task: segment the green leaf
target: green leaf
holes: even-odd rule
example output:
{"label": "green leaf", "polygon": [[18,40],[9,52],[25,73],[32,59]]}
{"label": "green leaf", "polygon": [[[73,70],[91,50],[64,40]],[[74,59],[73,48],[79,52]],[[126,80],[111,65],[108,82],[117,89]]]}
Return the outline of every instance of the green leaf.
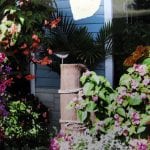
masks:
{"label": "green leaf", "polygon": [[143,102],[142,101],[137,95],[136,97],[132,97],[131,99],[131,97],[128,99],[129,105],[134,106],[139,105]]}
{"label": "green leaf", "polygon": [[99,84],[100,80],[99,81],[99,76],[95,75],[97,74],[92,74],[91,79],[91,81],[93,81],[97,84]]}
{"label": "green leaf", "polygon": [[106,118],[104,121],[106,126],[109,124],[110,124],[114,121],[113,120],[112,118]]}
{"label": "green leaf", "polygon": [[136,127],[132,125],[129,129],[129,134],[131,135],[136,133],[135,128]]}
{"label": "green leaf", "polygon": [[87,78],[87,76],[83,75],[82,75],[80,79],[80,80],[82,84],[82,86],[85,82]]}
{"label": "green leaf", "polygon": [[135,71],[134,70],[133,68],[129,68],[127,71],[131,74]]}
{"label": "green leaf", "polygon": [[20,110],[26,110],[26,105],[23,103],[21,103],[20,106]]}
{"label": "green leaf", "polygon": [[94,87],[94,83],[87,82],[86,84],[85,82],[85,85],[83,87],[84,94],[87,96],[89,96],[93,95],[93,91],[92,90]]}
{"label": "green leaf", "polygon": [[19,19],[22,25],[24,24],[25,19],[24,18],[20,16]]}
{"label": "green leaf", "polygon": [[99,97],[104,100],[105,100],[106,96],[105,98],[105,91],[106,93],[105,89],[103,89],[99,91]]}
{"label": "green leaf", "polygon": [[144,125],[148,123],[149,121],[150,123],[150,116],[146,115],[143,115],[141,120],[140,121],[140,125]]}
{"label": "green leaf", "polygon": [[150,58],[146,58],[142,63],[143,64],[150,66]]}
{"label": "green leaf", "polygon": [[81,120],[79,121],[84,122],[86,119],[88,115],[87,111],[83,111],[79,110],[78,112],[77,110],[77,117]]}
{"label": "green leaf", "polygon": [[122,116],[125,117],[126,117],[126,114],[124,109],[120,107],[120,108],[117,109],[117,113]]}
{"label": "green leaf", "polygon": [[138,134],[144,132],[146,128],[147,127],[141,126],[139,128],[138,126],[137,132]]}
{"label": "green leaf", "polygon": [[120,82],[120,85],[124,85],[129,88],[130,83],[131,79],[132,79],[130,75],[126,74],[125,74],[121,76],[120,80],[119,84]]}
{"label": "green leaf", "polygon": [[99,76],[99,79],[102,83],[106,81],[105,77],[103,76]]}
{"label": "green leaf", "polygon": [[97,106],[95,102],[91,101],[89,101],[86,107],[86,111],[91,112],[95,111],[96,110],[96,106]]}

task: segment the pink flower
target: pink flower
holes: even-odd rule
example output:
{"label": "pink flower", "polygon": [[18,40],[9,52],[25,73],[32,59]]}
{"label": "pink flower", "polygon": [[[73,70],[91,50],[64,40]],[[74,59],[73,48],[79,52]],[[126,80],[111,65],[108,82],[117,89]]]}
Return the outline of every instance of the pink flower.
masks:
{"label": "pink flower", "polygon": [[150,82],[150,79],[146,78],[144,78],[143,83],[146,87]]}
{"label": "pink flower", "polygon": [[148,144],[147,140],[143,139],[134,139],[129,142],[131,149],[138,150],[148,150]]}
{"label": "pink flower", "polygon": [[92,96],[92,100],[95,102],[98,101],[98,96]]}
{"label": "pink flower", "polygon": [[0,53],[0,63],[4,62],[4,61],[6,57],[6,55],[4,53]]}
{"label": "pink flower", "polygon": [[136,64],[135,63],[133,67],[135,70],[136,71],[142,76],[144,76],[147,72],[146,66],[144,65]]}
{"label": "pink flower", "polygon": [[122,104],[123,103],[123,99],[121,95],[120,94],[117,98],[117,102],[118,104]]}
{"label": "pink flower", "polygon": [[85,76],[90,76],[91,75],[91,71],[88,70],[82,74]]}
{"label": "pink flower", "polygon": [[120,116],[117,114],[115,114],[114,117],[116,120],[119,120]]}
{"label": "pink flower", "polygon": [[136,89],[139,85],[139,83],[135,80],[131,80],[131,85],[132,89]]}
{"label": "pink flower", "polygon": [[142,98],[140,99],[146,99],[147,97],[147,96],[145,93],[141,93],[140,97]]}
{"label": "pink flower", "polygon": [[136,112],[132,112],[131,115],[132,123],[135,125],[139,125],[140,123],[140,117],[138,113]]}
{"label": "pink flower", "polygon": [[125,96],[127,93],[127,89],[124,87],[122,87],[118,89],[118,93],[119,92],[121,96]]}

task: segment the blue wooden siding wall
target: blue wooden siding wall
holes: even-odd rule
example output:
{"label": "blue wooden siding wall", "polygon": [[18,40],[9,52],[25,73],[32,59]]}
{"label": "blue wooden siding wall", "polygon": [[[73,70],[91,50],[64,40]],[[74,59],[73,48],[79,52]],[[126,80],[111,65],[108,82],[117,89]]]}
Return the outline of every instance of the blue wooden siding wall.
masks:
{"label": "blue wooden siding wall", "polygon": [[[60,82],[59,75],[51,70],[49,67],[45,66],[45,67],[37,65],[36,68],[36,88],[48,88],[55,89],[59,88]],[[79,26],[85,26],[89,29],[87,30],[92,33],[95,38],[96,34],[103,25],[104,23],[104,0],[102,0],[102,2],[100,6],[98,11],[96,12],[94,16],[74,22]],[[69,0],[55,0],[57,4],[57,7],[64,12],[65,15],[72,18],[71,8],[70,7]],[[105,68],[104,61],[101,61],[97,67],[96,67],[95,71],[99,74],[104,75],[105,73]]]}

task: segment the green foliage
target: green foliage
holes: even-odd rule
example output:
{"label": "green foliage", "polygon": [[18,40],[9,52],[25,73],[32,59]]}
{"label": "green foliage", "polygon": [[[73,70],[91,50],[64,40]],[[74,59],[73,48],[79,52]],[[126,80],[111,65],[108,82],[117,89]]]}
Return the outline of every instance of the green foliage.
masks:
{"label": "green foliage", "polygon": [[8,136],[6,137],[11,139],[16,138],[20,138],[25,137],[23,138],[32,137],[36,137],[41,129],[39,124],[38,119],[39,114],[33,111],[31,106],[24,103],[20,101],[15,101],[13,102],[9,102],[8,105],[9,113],[10,111],[9,116],[4,119],[3,125],[5,128],[5,135]]}
{"label": "green foliage", "polygon": [[[90,129],[94,131],[93,128],[101,133],[107,133],[116,128],[122,128],[122,132],[118,136],[124,139],[128,140],[133,137],[137,137],[146,133],[147,128],[147,124],[150,120],[150,109],[149,105],[150,101],[149,93],[150,89],[149,82],[150,84],[149,76],[150,78],[149,69],[147,65],[134,64],[134,66],[128,69],[126,74],[123,74],[120,80],[119,86],[114,91],[107,80],[103,77],[97,75],[93,72],[88,71],[84,73],[80,79],[83,87],[83,93],[79,92],[79,94],[76,100],[70,103],[70,106],[76,110],[78,118],[87,125]],[[93,119],[93,113],[96,116]]]}
{"label": "green foliage", "polygon": [[[100,31],[95,40],[92,33],[89,33],[87,27],[83,26],[84,27],[77,27],[77,26],[72,19],[68,17],[62,12],[58,10],[56,11],[58,12],[54,12],[51,17],[53,19],[60,17],[61,19],[60,23],[58,24],[57,28],[51,29],[48,34],[49,39],[48,43],[49,42],[52,48],[56,53],[59,52],[65,52],[69,53],[69,55],[67,59],[65,59],[66,63],[82,63],[91,68],[95,67],[98,62],[105,56],[106,52],[104,51],[109,51],[111,46],[108,43],[108,39],[110,38],[111,30],[110,32],[111,25],[109,24],[104,26]],[[110,31],[109,32],[105,34],[106,31]],[[107,46],[106,48],[106,44],[107,42]]]}

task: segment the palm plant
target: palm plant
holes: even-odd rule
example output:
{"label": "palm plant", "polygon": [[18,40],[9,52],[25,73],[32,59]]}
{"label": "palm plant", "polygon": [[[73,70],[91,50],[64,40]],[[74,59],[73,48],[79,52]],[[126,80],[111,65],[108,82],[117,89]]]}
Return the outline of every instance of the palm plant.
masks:
{"label": "palm plant", "polygon": [[109,34],[103,34],[109,29],[108,27],[106,31],[106,27],[102,28],[101,32],[98,34],[97,39],[94,39],[92,33],[89,33],[87,28],[85,27],[77,27],[75,23],[72,21],[74,20],[64,15],[64,13],[57,10],[56,12],[52,14],[51,18],[54,19],[58,18],[59,16],[61,19],[61,21],[57,28],[51,29],[49,33],[49,42],[50,44],[55,53],[64,51],[70,54],[66,60],[67,63],[82,63],[89,67],[94,67],[105,54],[104,50],[107,39],[105,39]]}

